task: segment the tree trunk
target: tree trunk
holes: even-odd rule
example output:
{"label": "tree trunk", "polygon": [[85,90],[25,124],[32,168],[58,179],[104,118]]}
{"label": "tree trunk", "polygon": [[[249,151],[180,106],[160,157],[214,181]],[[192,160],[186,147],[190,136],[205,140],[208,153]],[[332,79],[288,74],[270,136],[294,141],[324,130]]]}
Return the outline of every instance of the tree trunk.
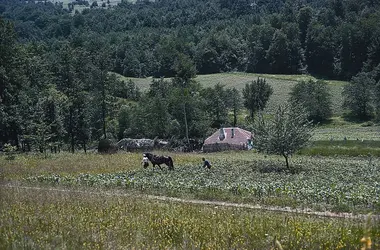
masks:
{"label": "tree trunk", "polygon": [[286,161],[286,166],[288,170],[290,168],[289,165],[288,155],[284,154],[283,155]]}
{"label": "tree trunk", "polygon": [[87,153],[86,146],[86,142],[84,140],[83,144],[83,148],[85,153]]}
{"label": "tree trunk", "polygon": [[237,121],[237,112],[236,108],[234,108],[233,113],[234,118],[233,123],[233,127],[236,127]]}
{"label": "tree trunk", "polygon": [[71,143],[70,141],[71,147],[71,153],[74,153],[75,148],[75,144],[73,128],[73,112],[72,107],[70,107],[69,122],[69,131],[71,139]]}
{"label": "tree trunk", "polygon": [[[102,106],[102,117],[103,125],[102,123],[103,129],[103,133],[105,140],[106,138],[106,107],[105,98],[103,95]],[[104,88],[103,91],[104,93]]]}
{"label": "tree trunk", "polygon": [[13,123],[12,129],[13,128],[12,134],[13,140],[15,144],[15,145],[17,148],[17,150],[20,150],[19,139],[17,128],[18,127],[16,123]]}
{"label": "tree trunk", "polygon": [[101,81],[102,87],[102,123],[104,139],[108,138],[106,136],[106,80],[103,74],[104,74],[103,70],[100,77],[102,82]]}
{"label": "tree trunk", "polygon": [[188,127],[187,118],[186,107],[185,103],[183,103],[184,120],[185,124],[185,132],[188,145],[189,143]]}

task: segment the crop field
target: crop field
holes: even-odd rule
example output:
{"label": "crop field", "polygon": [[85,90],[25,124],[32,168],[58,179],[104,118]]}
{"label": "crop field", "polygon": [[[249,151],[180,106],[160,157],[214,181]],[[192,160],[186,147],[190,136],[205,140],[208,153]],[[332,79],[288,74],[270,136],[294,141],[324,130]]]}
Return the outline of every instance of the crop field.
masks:
{"label": "crop field", "polygon": [[320,127],[316,129],[315,134],[313,138],[315,140],[321,140],[342,141],[346,137],[347,140],[355,140],[360,141],[365,140],[380,141],[380,126],[373,126],[365,127],[353,125],[342,125],[334,127]]}
{"label": "crop field", "polygon": [[316,140],[318,141],[313,141],[310,145],[301,150],[300,150],[299,154],[305,155],[322,156],[351,156],[355,157],[360,156],[362,157],[365,156],[369,158],[374,157],[380,157],[380,141],[378,140],[330,140],[326,141],[320,140]]}
{"label": "crop field", "polygon": [[[276,75],[264,74],[242,73],[218,73],[220,74],[198,75],[195,79],[204,87],[212,87],[219,83],[228,88],[235,87],[240,90],[244,88],[246,84],[251,82],[259,77],[261,78],[265,78],[268,83],[273,87],[273,94],[269,100],[267,110],[272,111],[287,100],[292,87],[296,84],[297,81],[302,80],[314,79],[313,77],[305,75]],[[333,102],[332,107],[335,115],[341,115],[343,111],[342,106],[343,101],[342,92],[343,86],[347,83],[342,81],[327,81],[329,86],[331,95],[333,96],[332,100]],[[117,75],[119,79],[126,81],[130,79],[143,90],[146,90],[149,86],[153,78],[150,77],[146,78],[129,78]]]}
{"label": "crop field", "polygon": [[[265,249],[296,249],[357,249],[364,244],[372,244],[373,249],[379,248],[380,232],[378,215],[380,211],[380,159],[375,157],[315,157],[298,155],[291,158],[292,170],[284,168],[284,161],[281,157],[263,155],[253,152],[228,152],[208,154],[161,152],[157,154],[169,154],[174,158],[175,170],[143,169],[140,164],[141,153],[120,153],[112,155],[86,154],[60,154],[43,157],[39,155],[17,155],[14,160],[7,160],[4,156],[0,157],[0,246],[7,248],[78,248],[101,249],[140,248]],[[373,214],[368,221],[358,218],[322,218],[310,215],[274,212],[238,207],[225,207],[211,201],[219,201],[310,211],[348,212],[354,214]],[[155,195],[161,197],[177,197],[185,200],[194,199],[210,201],[209,205],[181,203],[146,199],[146,195]],[[211,170],[201,168],[201,156],[205,156],[214,164]]]}
{"label": "crop field", "polygon": [[97,173],[61,173],[57,171],[53,173],[35,175],[24,180],[32,184],[57,184],[70,187],[79,187],[120,188],[144,193],[188,198],[211,199],[239,202],[258,203],[265,205],[297,207],[311,207],[317,210],[327,210],[347,212],[380,212],[380,174],[377,168],[379,164],[378,159],[356,159],[342,158],[338,159],[330,158],[310,158],[300,156],[293,159],[294,172],[290,172],[285,169],[283,160],[279,158],[265,158],[251,152],[251,157],[247,154],[240,155],[240,157],[225,157],[221,155],[210,155],[210,159],[214,164],[214,168],[209,171],[200,168],[199,163],[188,160],[185,155],[175,157],[176,171],[141,169],[137,161],[125,171],[121,171]]}

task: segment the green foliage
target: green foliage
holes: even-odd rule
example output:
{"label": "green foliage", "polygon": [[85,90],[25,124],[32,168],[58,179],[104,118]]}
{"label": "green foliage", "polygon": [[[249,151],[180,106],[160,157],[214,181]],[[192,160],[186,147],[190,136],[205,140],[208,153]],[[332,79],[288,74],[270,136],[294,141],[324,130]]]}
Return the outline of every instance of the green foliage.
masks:
{"label": "green foliage", "polygon": [[362,73],[357,76],[353,78],[349,85],[346,85],[343,92],[344,98],[345,96],[344,102],[344,106],[349,109],[354,117],[361,119],[367,119],[372,116],[374,107],[373,106],[373,101],[374,95],[373,89],[375,85],[375,81],[371,78],[369,74]]}
{"label": "green foliage", "polygon": [[290,107],[288,103],[285,107],[280,106],[272,118],[268,119],[261,114],[256,124],[254,144],[258,151],[265,152],[265,153],[282,155],[285,159],[287,168],[289,168],[288,158],[299,150],[306,146],[312,136],[313,128],[307,118],[307,112],[299,106]]}
{"label": "green foliage", "polygon": [[113,73],[113,75],[109,77],[113,80],[110,83],[111,94],[114,96],[126,99],[135,101],[139,101],[140,98],[142,94],[141,93],[139,86],[131,79],[127,80],[127,82],[117,79],[117,78]]}
{"label": "green foliage", "polygon": [[[301,6],[294,1],[262,1],[258,3],[244,0],[226,4],[224,1],[214,0],[207,2],[197,0],[186,3],[163,1],[158,2],[140,1],[136,4],[125,1],[116,6],[116,2],[111,1],[112,8],[91,8],[79,13],[84,7],[81,1],[66,5],[78,13],[71,15],[59,5],[54,5],[48,1],[44,4],[4,1],[3,6],[3,16],[16,21],[18,32],[22,39],[28,41],[45,41],[53,45],[56,39],[70,40],[74,44],[98,55],[106,47],[112,47],[112,58],[115,62],[113,71],[126,76],[142,77],[149,76],[175,76],[175,58],[184,53],[194,61],[199,74],[206,74],[230,71],[243,71],[265,73],[282,71],[287,74],[301,70],[329,77],[333,76],[347,79],[361,71],[363,64],[367,65],[366,71],[371,71],[378,63],[376,45],[379,15],[376,8],[379,4],[371,3],[355,3],[351,1],[309,1]],[[102,46],[95,49],[93,45],[102,40]],[[293,29],[292,35],[286,30],[287,26]],[[307,60],[304,66],[304,53]]]}
{"label": "green foliage", "polygon": [[6,157],[4,157],[8,160],[13,160],[15,159],[15,155],[17,148],[16,146],[12,146],[11,144],[7,143],[3,145],[3,152],[4,150]]}
{"label": "green foliage", "polygon": [[374,105],[376,120],[379,121],[380,121],[380,79],[375,86],[374,89]]}
{"label": "green foliage", "polygon": [[119,140],[123,138],[124,138],[126,130],[130,127],[131,120],[130,111],[129,107],[127,105],[123,105],[120,109],[118,115],[118,138]]}
{"label": "green foliage", "polygon": [[231,96],[228,95],[229,91],[225,90],[223,85],[218,84],[211,88],[206,88],[202,93],[205,99],[205,106],[204,108],[212,122],[211,126],[214,128],[219,128],[226,125],[227,121],[228,108]]}
{"label": "green foliage", "polygon": [[233,116],[232,126],[234,127],[238,126],[237,125],[238,116],[241,111],[241,109],[243,105],[241,100],[241,96],[238,90],[234,87],[235,88],[230,88],[225,91],[227,91],[227,95],[228,97],[227,102],[229,106],[230,110],[232,110]]}
{"label": "green foliage", "polygon": [[18,140],[17,135],[20,130],[22,118],[20,114],[19,95],[26,81],[24,75],[25,55],[20,47],[16,43],[16,35],[12,23],[0,17],[0,45],[1,49],[0,54],[0,141],[6,142],[11,141],[16,144]]}
{"label": "green foliage", "polygon": [[298,15],[298,22],[300,33],[300,40],[302,44],[304,44],[306,39],[307,34],[307,30],[309,25],[312,19],[313,11],[314,10],[310,7],[308,6],[300,9]]}
{"label": "green foliage", "polygon": [[313,21],[309,26],[305,44],[305,54],[306,62],[308,66],[308,72],[319,75],[323,75],[329,77],[334,76],[334,57],[336,48],[334,45],[334,35],[335,29],[330,27],[326,27],[322,24],[318,22]]}
{"label": "green foliage", "polygon": [[307,81],[302,81],[298,83],[292,88],[292,92],[290,94],[290,103],[294,106],[300,105],[306,110],[308,114],[307,118],[315,123],[322,122],[328,120],[332,115],[332,110],[331,108],[332,104],[330,91],[328,86],[326,82],[320,80],[318,81],[309,80]]}
{"label": "green foliage", "polygon": [[257,80],[252,81],[251,85],[247,83],[243,91],[244,106],[249,110],[250,114],[250,118],[253,119],[257,111],[262,111],[266,106],[269,99],[273,92],[273,88],[267,83],[265,79],[261,78],[258,77]]}
{"label": "green foliage", "polygon": [[[278,29],[274,34],[272,42],[267,52],[267,58],[270,63],[271,68],[271,72],[276,74],[291,73],[295,73],[299,72],[299,62],[300,60],[299,55],[292,55],[292,46],[291,42],[283,32]],[[298,28],[295,32],[298,33]],[[297,58],[292,58],[294,56]],[[298,40],[298,37],[295,38]],[[290,69],[294,69],[293,71]],[[294,30],[293,33],[294,34]]]}
{"label": "green foliage", "polygon": [[98,152],[101,153],[115,153],[117,150],[117,146],[109,139],[102,139],[99,141],[98,148]]}

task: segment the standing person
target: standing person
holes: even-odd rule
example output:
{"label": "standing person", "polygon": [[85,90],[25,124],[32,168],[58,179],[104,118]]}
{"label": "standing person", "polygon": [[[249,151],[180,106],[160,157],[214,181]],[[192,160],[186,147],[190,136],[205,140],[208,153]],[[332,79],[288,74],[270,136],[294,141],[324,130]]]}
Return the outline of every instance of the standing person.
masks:
{"label": "standing person", "polygon": [[141,162],[141,163],[145,169],[146,168],[149,166],[149,161],[148,157],[144,154],[143,153],[143,158]]}
{"label": "standing person", "polygon": [[203,168],[206,167],[209,169],[211,168],[211,163],[203,157],[202,159],[203,163]]}

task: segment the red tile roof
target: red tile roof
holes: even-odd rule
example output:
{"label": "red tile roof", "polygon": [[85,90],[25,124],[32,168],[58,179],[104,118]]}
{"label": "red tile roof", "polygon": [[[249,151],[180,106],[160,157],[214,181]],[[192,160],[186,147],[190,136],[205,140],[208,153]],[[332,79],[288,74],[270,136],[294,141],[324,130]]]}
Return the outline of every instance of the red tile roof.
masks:
{"label": "red tile roof", "polygon": [[[226,143],[236,145],[241,145],[248,142],[247,141],[247,140],[252,138],[253,134],[250,132],[246,130],[236,127],[230,127],[228,128],[223,128],[224,134],[224,139],[222,140],[221,141],[219,137],[220,133],[220,129],[218,130],[204,141],[204,145],[218,143]],[[234,132],[234,136],[232,136],[232,129]]]}

